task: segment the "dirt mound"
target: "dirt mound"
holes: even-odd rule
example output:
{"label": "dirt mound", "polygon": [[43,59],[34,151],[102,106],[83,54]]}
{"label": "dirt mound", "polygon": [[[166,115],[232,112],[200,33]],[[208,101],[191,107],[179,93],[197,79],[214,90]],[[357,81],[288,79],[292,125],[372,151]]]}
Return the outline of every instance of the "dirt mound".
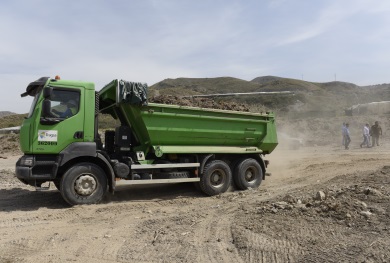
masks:
{"label": "dirt mound", "polygon": [[196,107],[207,108],[227,110],[240,111],[249,112],[249,108],[245,105],[230,101],[229,102],[221,101],[217,101],[213,99],[209,98],[185,98],[176,96],[162,95],[149,98],[149,102],[165,104]]}
{"label": "dirt mound", "polygon": [[21,155],[22,153],[20,149],[19,140],[19,134],[8,134],[4,135],[1,135],[0,140],[0,158],[6,158],[7,156],[14,155]]}
{"label": "dirt mound", "polygon": [[390,184],[390,167],[385,167],[379,171],[368,176],[362,174],[349,179],[353,182],[352,186],[348,184],[341,186],[346,183],[345,178],[335,178],[330,186],[313,193],[302,196],[285,195],[280,201],[265,203],[264,206],[258,208],[256,213],[260,214],[273,213],[275,214],[280,213],[298,216],[309,214],[332,219],[337,222],[345,224],[349,227],[360,226],[366,224],[367,219],[371,217],[377,219],[386,214],[386,210],[390,209],[390,187],[387,185]]}
{"label": "dirt mound", "polygon": [[[249,258],[250,254],[259,249],[263,251],[263,259],[275,257],[280,259],[284,262],[388,262],[390,258],[388,247],[390,245],[389,236],[390,231],[388,214],[390,210],[390,167],[388,166],[373,173],[368,174],[364,173],[354,174],[346,179],[345,175],[335,178],[322,187],[301,189],[297,192],[264,202],[243,206],[243,213],[236,213],[236,225],[233,229],[233,235],[236,246],[242,258]],[[267,239],[267,244],[257,243],[262,239]]]}

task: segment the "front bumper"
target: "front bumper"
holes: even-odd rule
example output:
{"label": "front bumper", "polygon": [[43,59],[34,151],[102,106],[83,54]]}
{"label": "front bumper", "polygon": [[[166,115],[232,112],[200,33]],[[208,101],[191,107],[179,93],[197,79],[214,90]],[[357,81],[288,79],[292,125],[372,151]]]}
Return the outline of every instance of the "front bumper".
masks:
{"label": "front bumper", "polygon": [[55,179],[57,174],[58,166],[58,156],[50,155],[41,156],[37,155],[24,155],[17,161],[15,169],[15,174],[18,179],[24,183],[32,185],[36,185],[36,182],[51,181]]}

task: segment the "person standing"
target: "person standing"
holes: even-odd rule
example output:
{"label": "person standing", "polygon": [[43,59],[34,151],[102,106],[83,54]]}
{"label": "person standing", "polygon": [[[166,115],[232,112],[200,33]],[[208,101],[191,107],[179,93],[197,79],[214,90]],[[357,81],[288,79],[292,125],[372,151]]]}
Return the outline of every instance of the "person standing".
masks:
{"label": "person standing", "polygon": [[366,145],[367,149],[368,148],[370,147],[369,143],[370,139],[370,132],[369,125],[368,123],[364,126],[363,131],[363,141],[360,145],[361,149],[363,145]]}
{"label": "person standing", "polygon": [[345,134],[346,124],[347,123],[343,122],[342,129],[342,145],[345,146]]}
{"label": "person standing", "polygon": [[375,145],[379,146],[379,136],[382,135],[382,130],[381,126],[380,126],[378,121],[375,121],[375,123],[371,128],[370,133],[372,137],[372,147],[376,146]]}
{"label": "person standing", "polygon": [[351,141],[350,136],[349,127],[349,123],[346,123],[345,128],[345,142],[344,140],[345,146],[344,144],[345,148],[345,149],[349,149],[349,145]]}

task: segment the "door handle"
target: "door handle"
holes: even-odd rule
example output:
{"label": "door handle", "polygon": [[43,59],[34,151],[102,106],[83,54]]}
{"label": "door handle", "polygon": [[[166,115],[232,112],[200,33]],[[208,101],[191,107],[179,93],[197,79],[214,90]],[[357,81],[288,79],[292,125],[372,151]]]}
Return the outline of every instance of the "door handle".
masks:
{"label": "door handle", "polygon": [[74,135],[74,139],[83,139],[83,131],[76,131]]}

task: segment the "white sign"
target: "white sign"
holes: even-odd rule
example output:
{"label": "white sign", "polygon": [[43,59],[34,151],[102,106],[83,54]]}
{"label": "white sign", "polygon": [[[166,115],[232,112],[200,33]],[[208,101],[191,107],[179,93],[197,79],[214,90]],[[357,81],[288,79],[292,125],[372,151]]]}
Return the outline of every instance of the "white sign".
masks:
{"label": "white sign", "polygon": [[58,135],[58,131],[56,130],[39,130],[38,133],[38,141],[44,141],[57,142]]}

